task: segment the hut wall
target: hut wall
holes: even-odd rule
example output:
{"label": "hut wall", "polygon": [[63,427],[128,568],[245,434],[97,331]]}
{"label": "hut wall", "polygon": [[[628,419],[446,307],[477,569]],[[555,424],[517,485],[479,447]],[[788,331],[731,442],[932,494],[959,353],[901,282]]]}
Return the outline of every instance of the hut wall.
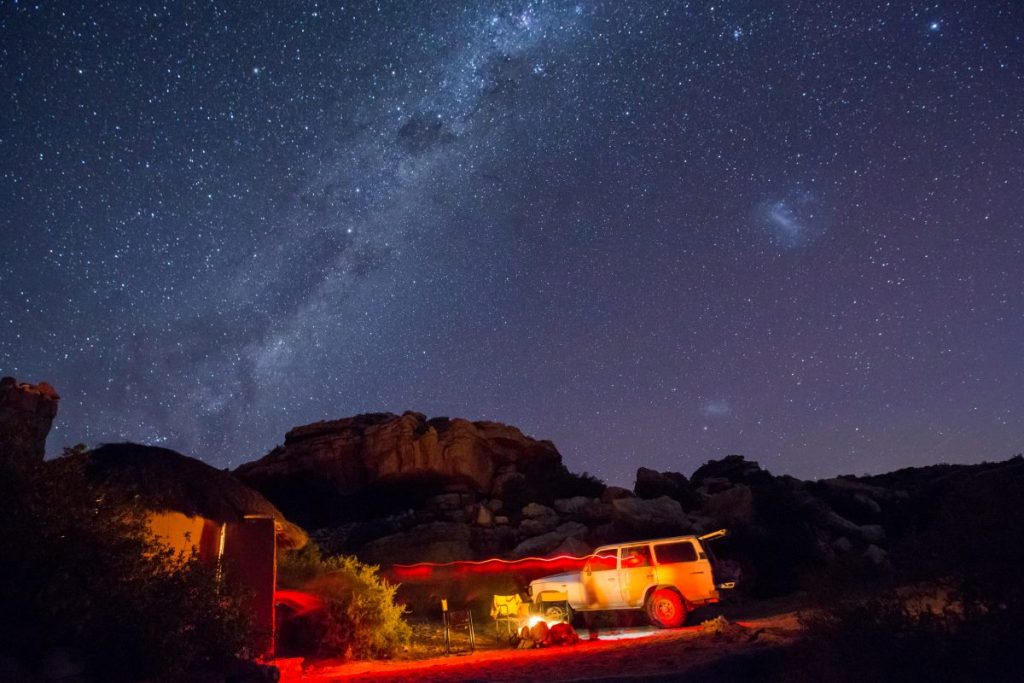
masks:
{"label": "hut wall", "polygon": [[148,523],[151,534],[162,543],[172,548],[175,552],[187,555],[197,551],[201,561],[207,564],[214,565],[218,560],[220,539],[220,524],[200,516],[190,516],[174,511],[149,512]]}

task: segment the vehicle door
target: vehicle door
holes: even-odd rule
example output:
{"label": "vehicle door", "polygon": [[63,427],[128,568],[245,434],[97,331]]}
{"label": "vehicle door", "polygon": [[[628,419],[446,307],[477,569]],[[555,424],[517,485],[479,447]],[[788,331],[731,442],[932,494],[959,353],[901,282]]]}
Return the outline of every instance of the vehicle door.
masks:
{"label": "vehicle door", "polygon": [[592,556],[585,565],[582,572],[582,580],[587,608],[592,609],[613,609],[621,606],[621,593],[619,581],[618,562],[618,549],[607,549]]}
{"label": "vehicle door", "polygon": [[623,603],[626,607],[642,607],[647,587],[657,583],[654,564],[649,544],[642,545],[626,546],[621,549],[621,555],[619,576]]}
{"label": "vehicle door", "polygon": [[675,585],[687,600],[693,602],[702,602],[714,597],[715,588],[711,565],[700,544],[688,539],[676,541],[654,544],[654,553],[659,583]]}

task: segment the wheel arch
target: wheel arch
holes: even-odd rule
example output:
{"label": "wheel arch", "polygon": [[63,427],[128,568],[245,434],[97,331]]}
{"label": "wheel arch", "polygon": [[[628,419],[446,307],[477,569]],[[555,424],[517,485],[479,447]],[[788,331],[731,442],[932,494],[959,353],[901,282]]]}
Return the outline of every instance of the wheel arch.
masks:
{"label": "wheel arch", "polygon": [[687,611],[692,611],[692,604],[678,588],[678,587],[672,584],[652,584],[646,591],[644,595],[643,604],[645,606],[653,593],[658,590],[665,589],[675,592],[680,598]]}

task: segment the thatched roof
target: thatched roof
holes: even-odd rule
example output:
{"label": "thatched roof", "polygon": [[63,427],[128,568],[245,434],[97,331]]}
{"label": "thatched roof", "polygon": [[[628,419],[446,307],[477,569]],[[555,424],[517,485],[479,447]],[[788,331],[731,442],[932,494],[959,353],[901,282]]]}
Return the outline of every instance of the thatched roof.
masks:
{"label": "thatched roof", "polygon": [[247,515],[261,515],[274,516],[280,546],[295,548],[305,545],[309,538],[301,528],[287,521],[281,512],[261,494],[235,478],[231,473],[217,469],[203,462],[168,449],[131,443],[105,444],[84,454],[86,476],[97,484],[137,496],[142,504],[153,510],[172,510],[191,516],[200,516],[219,522],[239,522]]}

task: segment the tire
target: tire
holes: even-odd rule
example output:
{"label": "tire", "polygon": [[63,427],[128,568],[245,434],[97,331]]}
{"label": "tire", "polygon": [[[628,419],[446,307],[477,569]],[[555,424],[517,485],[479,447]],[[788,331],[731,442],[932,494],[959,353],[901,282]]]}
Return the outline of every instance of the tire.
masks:
{"label": "tire", "polygon": [[652,625],[662,628],[676,628],[682,626],[687,616],[687,609],[681,596],[674,590],[663,588],[654,591],[648,598],[645,606],[648,617]]}
{"label": "tire", "polygon": [[547,620],[556,621],[563,621],[567,623],[571,623],[572,617],[572,610],[567,605],[556,603],[546,605],[543,610],[543,615]]}

